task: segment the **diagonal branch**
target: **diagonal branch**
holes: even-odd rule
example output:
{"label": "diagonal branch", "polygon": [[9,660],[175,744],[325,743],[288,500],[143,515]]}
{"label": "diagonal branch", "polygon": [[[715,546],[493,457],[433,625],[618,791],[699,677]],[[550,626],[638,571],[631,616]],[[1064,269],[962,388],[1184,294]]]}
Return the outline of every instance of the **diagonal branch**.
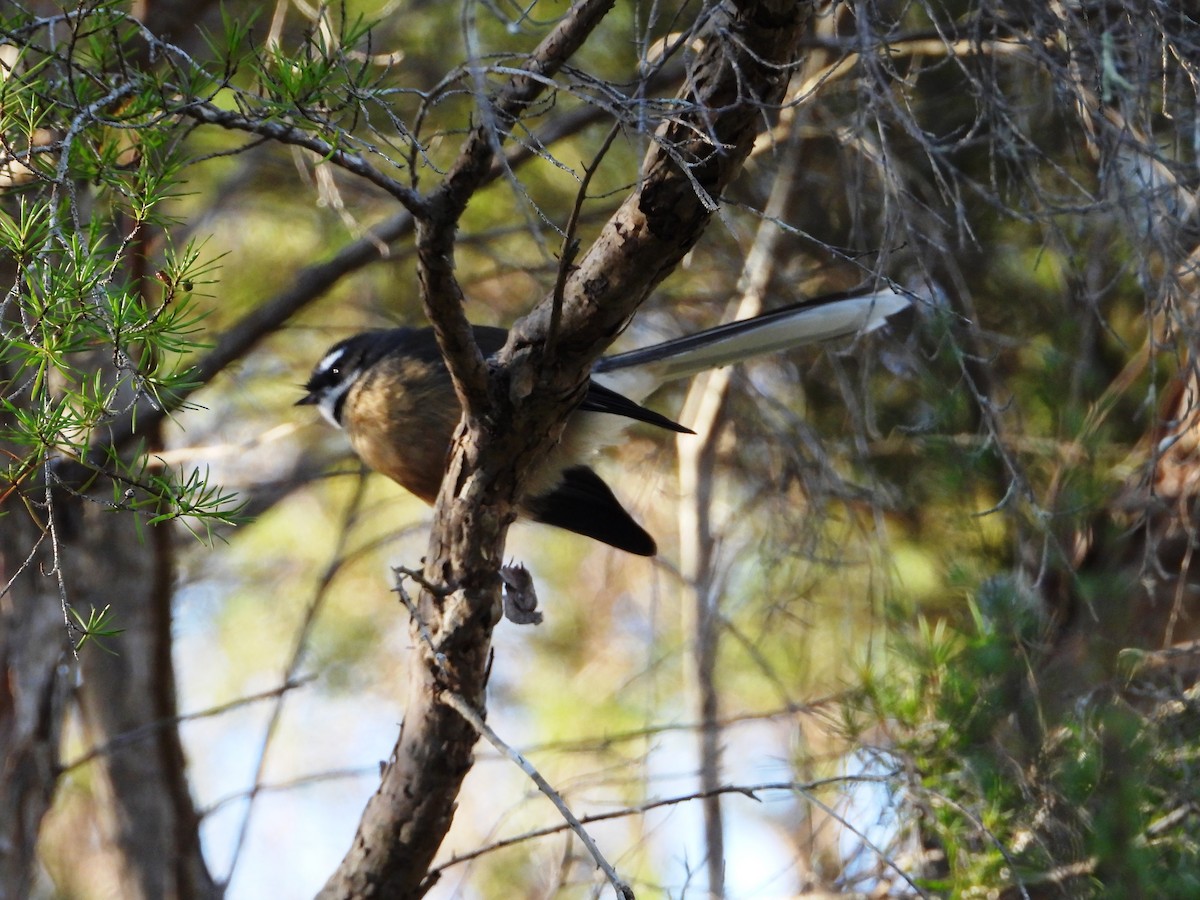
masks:
{"label": "diagonal branch", "polygon": [[536,785],[541,792],[554,804],[568,825],[580,839],[611,884],[618,897],[624,900],[633,900],[634,896],[629,886],[622,881],[614,868],[603,855],[578,818],[569,808],[562,797],[536,768],[519,752],[506,743],[486,722],[478,711],[472,708],[460,697],[452,692],[445,692],[442,698],[444,703],[453,708],[499,751],[517,765]]}
{"label": "diagonal branch", "polygon": [[275,119],[244,115],[235,111],[222,109],[208,101],[193,101],[180,106],[179,113],[202,123],[214,125],[230,130],[254,134],[280,144],[301,147],[379,187],[398,201],[414,216],[420,217],[428,214],[427,204],[417,191],[400,181],[386,175],[358,154],[351,152],[308,131]]}
{"label": "diagonal branch", "polygon": [[545,91],[549,80],[583,44],[614,4],[615,0],[583,0],[571,8],[494,98],[479,97],[481,115],[440,187],[429,198],[429,213],[418,226],[417,248],[423,301],[449,369],[461,404],[468,415],[479,416],[489,407],[486,369],[463,309],[462,292],[453,274],[454,242],[457,225],[471,198],[488,179],[502,142],[508,137],[523,111]]}
{"label": "diagonal branch", "polygon": [[[649,293],[698,241],[712,213],[712,198],[720,198],[749,153],[766,111],[776,108],[784,92],[801,30],[809,19],[813,4],[796,0],[762,0],[713,6],[698,37],[701,47],[692,68],[681,112],[661,128],[646,161],[643,182],[617,211],[565,284],[553,360],[542,357],[556,302],[553,293],[515,327],[492,378],[487,378],[464,316],[452,270],[453,227],[479,179],[490,170],[495,133],[474,132],[442,189],[430,196],[436,212],[418,238],[426,302],[466,410],[439,498],[424,578],[441,589],[423,592],[416,608],[433,646],[414,640],[422,654],[412,673],[404,724],[378,791],[369,803],[351,849],[322,892],[323,897],[420,897],[431,885],[421,881],[449,826],[460,783],[472,764],[476,730],[440,699],[449,690],[477,709],[483,709],[492,630],[499,616],[499,571],[507,527],[526,472],[548,451],[581,391],[591,362],[624,326]],[[493,109],[515,116],[540,82],[514,80]],[[563,20],[595,23],[607,4],[582,2]],[[595,20],[579,19],[587,10]]]}

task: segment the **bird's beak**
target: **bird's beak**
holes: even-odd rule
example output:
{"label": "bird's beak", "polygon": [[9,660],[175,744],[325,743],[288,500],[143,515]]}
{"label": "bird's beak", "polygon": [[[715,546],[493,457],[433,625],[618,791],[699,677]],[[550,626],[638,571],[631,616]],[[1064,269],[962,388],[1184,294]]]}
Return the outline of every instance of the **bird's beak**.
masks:
{"label": "bird's beak", "polygon": [[[319,401],[318,395],[314,392],[309,392],[295,403],[296,406],[313,405],[317,404]],[[302,385],[302,389],[305,389]]]}

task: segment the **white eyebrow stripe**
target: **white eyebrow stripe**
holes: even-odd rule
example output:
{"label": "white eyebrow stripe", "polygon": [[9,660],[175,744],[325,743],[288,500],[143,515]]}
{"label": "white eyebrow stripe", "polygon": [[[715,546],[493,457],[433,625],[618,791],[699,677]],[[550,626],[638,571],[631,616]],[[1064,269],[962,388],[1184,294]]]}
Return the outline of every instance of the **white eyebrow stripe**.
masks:
{"label": "white eyebrow stripe", "polygon": [[321,373],[327,372],[334,367],[336,363],[344,357],[346,353],[346,348],[340,347],[328,353],[319,361],[314,371]]}

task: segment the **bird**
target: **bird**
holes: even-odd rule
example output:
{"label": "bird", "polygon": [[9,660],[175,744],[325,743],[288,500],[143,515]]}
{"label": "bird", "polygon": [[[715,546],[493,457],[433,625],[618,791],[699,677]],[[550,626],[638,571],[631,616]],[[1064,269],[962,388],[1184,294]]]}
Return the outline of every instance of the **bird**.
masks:
{"label": "bird", "polygon": [[[595,451],[618,441],[625,427],[637,421],[675,433],[690,433],[690,429],[640,404],[658,385],[752,357],[820,341],[873,331],[912,303],[908,296],[889,287],[869,292],[832,294],[595,361],[583,397],[566,422],[560,441],[531,476],[517,507],[519,516],[573,532],[638,556],[657,554],[655,539],[627,512],[610,487],[588,464]],[[296,405],[315,405],[327,421],[345,432],[353,449],[365,465],[393,480],[430,505],[435,501],[445,469],[452,437],[461,416],[461,407],[431,327],[402,327],[364,331],[335,343],[315,365]],[[485,358],[501,350],[507,339],[506,328],[474,325],[473,334]]]}

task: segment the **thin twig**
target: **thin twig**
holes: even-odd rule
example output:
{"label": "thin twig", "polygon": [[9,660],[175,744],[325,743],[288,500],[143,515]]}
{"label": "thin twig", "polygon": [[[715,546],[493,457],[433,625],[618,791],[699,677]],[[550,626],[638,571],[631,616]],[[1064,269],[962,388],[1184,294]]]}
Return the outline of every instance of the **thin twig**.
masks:
{"label": "thin twig", "polygon": [[[698,721],[684,721],[624,730],[597,737],[568,740],[551,741],[526,747],[525,752],[567,752],[594,753],[608,750],[619,744],[641,740],[659,735],[685,733],[705,727],[705,723]],[[843,691],[821,697],[807,702],[790,704],[774,709],[747,712],[721,717],[716,723],[722,728],[748,723],[753,724],[789,716],[816,715],[827,707],[845,703],[855,695],[852,691]]]}
{"label": "thin twig", "polygon": [[239,698],[198,711],[161,719],[117,735],[107,742],[88,751],[77,759],[61,767],[60,772],[65,774],[113,751],[122,746],[143,740],[166,728],[197,720],[218,716],[254,703],[277,698],[284,693],[306,685],[315,679],[315,674],[290,680],[272,689]]}
{"label": "thin twig", "polygon": [[251,789],[232,792],[219,798],[198,811],[200,817],[210,817],[230,804],[260,795],[282,793],[310,786],[340,780],[378,778],[379,764],[361,766],[334,769],[296,777],[282,781],[260,784]]}
{"label": "thin twig", "polygon": [[[55,507],[55,500],[50,472],[52,463],[48,458],[44,464],[46,473],[44,496],[46,515],[46,526],[45,533],[49,536],[52,559],[52,570],[43,574],[55,576],[60,606],[66,632],[72,634],[72,626],[68,595],[60,558],[60,543],[56,526]],[[72,642],[72,653],[78,661],[78,647]]]}
{"label": "thin twig", "polygon": [[394,590],[398,595],[409,613],[411,621],[416,625],[422,640],[430,651],[431,657],[439,669],[445,669],[446,655],[437,649],[424,618],[404,586],[404,578],[410,578],[437,596],[446,596],[449,592],[441,593],[437,587],[428,583],[421,573],[404,567],[393,567],[393,573],[397,580]]}
{"label": "thin twig", "polygon": [[553,306],[546,340],[544,358],[552,359],[557,340],[567,278],[573,266],[579,247],[577,232],[589,186],[594,176],[616,137],[622,129],[622,122],[619,120],[613,124],[591,163],[586,166],[566,228],[561,247],[560,258],[553,294]]}
{"label": "thin twig", "polygon": [[488,371],[462,306],[462,292],[453,271],[453,256],[458,223],[470,200],[489,178],[494,162],[504,158],[500,148],[521,116],[548,87],[547,78],[558,72],[577,49],[582,46],[614,4],[613,0],[584,0],[572,6],[495,95],[477,99],[480,121],[473,127],[441,185],[430,194],[417,236],[418,260],[423,302],[466,416],[482,417],[490,407]]}
{"label": "thin twig", "polygon": [[561,796],[526,758],[502,740],[477,711],[460,696],[452,691],[444,691],[440,696],[440,701],[457,712],[484,738],[519,767],[536,784],[538,788],[556,807],[574,833],[578,836],[612,885],[618,897],[624,900],[636,900],[631,887],[621,879],[613,867],[603,855],[579,820],[571,811]]}
{"label": "thin twig", "polygon": [[196,101],[182,105],[179,112],[202,123],[216,125],[226,129],[256,134],[281,144],[300,147],[310,150],[320,158],[356,175],[384,190],[413,215],[419,218],[429,215],[429,208],[425,199],[406,184],[385,174],[370,164],[359,154],[350,152],[307,131],[278,120],[244,115],[235,111],[222,109],[209,102]]}
{"label": "thin twig", "polygon": [[[760,793],[782,791],[792,793],[815,790],[829,786],[849,784],[886,784],[894,781],[898,773],[879,775],[861,775],[835,776],[808,782],[773,782],[748,785],[724,785],[708,791],[698,791],[654,800],[635,806],[582,816],[578,819],[583,825],[640,815],[659,809],[705,799],[712,795],[738,794],[761,803]],[[558,834],[570,828],[568,823],[559,823],[498,840],[460,855],[456,855],[444,863],[430,870],[429,876],[433,878],[450,868],[476,859],[493,852],[531,840]]]}

